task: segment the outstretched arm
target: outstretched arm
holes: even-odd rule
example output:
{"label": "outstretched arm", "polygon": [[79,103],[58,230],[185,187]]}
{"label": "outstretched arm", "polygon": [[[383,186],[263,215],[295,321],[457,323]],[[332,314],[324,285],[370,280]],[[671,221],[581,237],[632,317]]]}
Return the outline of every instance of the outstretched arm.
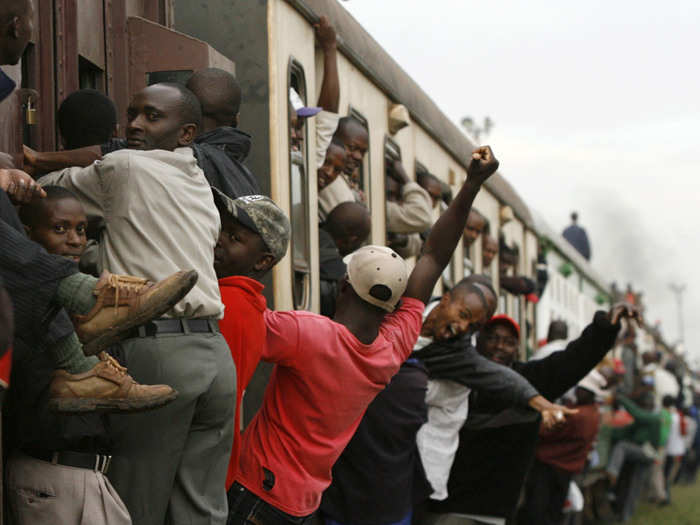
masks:
{"label": "outstretched arm", "polygon": [[71,167],[87,167],[95,161],[102,158],[101,146],[97,145],[73,150],[68,150],[52,152],[37,152],[24,145],[24,161],[25,169],[31,174],[36,177],[55,171]]}
{"label": "outstretched arm", "polygon": [[317,37],[324,54],[324,70],[322,84],[317,105],[327,112],[338,113],[339,105],[339,80],[337,64],[337,52],[336,35],[335,30],[326,16],[321,16],[318,24],[314,25]]}
{"label": "outstretched arm", "polygon": [[410,276],[404,296],[415,298],[427,303],[434,287],[442,272],[449,262],[462,234],[474,199],[483,184],[498,168],[499,164],[489,146],[483,146],[473,152],[469,165],[467,179],[459,192],[445,211],[434,225],[424,245],[423,253]]}

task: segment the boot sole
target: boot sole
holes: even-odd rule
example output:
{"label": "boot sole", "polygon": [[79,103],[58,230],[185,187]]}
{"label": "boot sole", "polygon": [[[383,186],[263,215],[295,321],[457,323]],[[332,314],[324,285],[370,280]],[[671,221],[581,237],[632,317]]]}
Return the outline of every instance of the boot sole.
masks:
{"label": "boot sole", "polygon": [[154,398],[137,400],[121,399],[79,398],[66,398],[50,399],[48,403],[49,408],[53,411],[69,414],[94,413],[131,413],[142,412],[160,408],[175,400],[178,396],[178,392],[173,390],[170,394]]}
{"label": "boot sole", "polygon": [[140,312],[138,316],[133,317],[121,325],[110,328],[92,340],[83,345],[83,351],[86,356],[95,355],[123,339],[127,332],[136,327],[162,315],[171,309],[181,300],[187,295],[197,282],[198,276],[197,271],[191,270],[185,274],[182,285],[168,300],[153,306]]}

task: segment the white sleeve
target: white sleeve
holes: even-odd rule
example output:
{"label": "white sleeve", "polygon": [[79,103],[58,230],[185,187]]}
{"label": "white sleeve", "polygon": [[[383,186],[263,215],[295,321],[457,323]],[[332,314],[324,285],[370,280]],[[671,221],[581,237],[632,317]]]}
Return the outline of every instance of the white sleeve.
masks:
{"label": "white sleeve", "polygon": [[315,116],[316,138],[316,169],[320,168],[324,163],[327,150],[334,134],[337,128],[340,117],[339,114],[326,111],[321,111]]}

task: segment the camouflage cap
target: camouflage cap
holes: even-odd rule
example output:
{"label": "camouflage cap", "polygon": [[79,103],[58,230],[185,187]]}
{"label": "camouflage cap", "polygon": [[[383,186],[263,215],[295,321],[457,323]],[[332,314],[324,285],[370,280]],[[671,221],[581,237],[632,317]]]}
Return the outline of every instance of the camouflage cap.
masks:
{"label": "camouflage cap", "polygon": [[289,219],[283,211],[269,197],[261,195],[248,195],[232,199],[219,190],[212,187],[215,202],[220,213],[226,213],[245,226],[260,235],[277,262],[284,257],[288,246],[291,228]]}

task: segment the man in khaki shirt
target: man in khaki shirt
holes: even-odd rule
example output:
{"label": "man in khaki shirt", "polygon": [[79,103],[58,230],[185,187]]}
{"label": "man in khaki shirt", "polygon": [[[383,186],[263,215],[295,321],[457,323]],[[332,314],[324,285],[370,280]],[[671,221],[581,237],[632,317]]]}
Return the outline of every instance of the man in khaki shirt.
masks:
{"label": "man in khaki shirt", "polygon": [[225,524],[227,513],[225,486],[226,471],[233,440],[233,420],[235,396],[235,368],[229,350],[217,327],[223,310],[213,264],[213,252],[219,236],[220,220],[208,182],[189,149],[201,118],[200,102],[186,88],[173,84],[155,84],[134,95],[128,110],[127,149],[111,153],[86,168],[71,168],[45,176],[40,183],[61,185],[77,194],[90,216],[105,219],[97,261],[101,269],[129,273],[156,280],[178,268],[194,268],[200,279],[189,295],[175,306],[164,319],[153,321],[134,330],[133,338],[124,341],[118,350],[135,378],[143,382],[165,382],[179,391],[179,397],[171,405],[147,414],[111,418],[115,455],[109,475],[129,510],[134,524],[162,525],[167,515],[170,523]]}

